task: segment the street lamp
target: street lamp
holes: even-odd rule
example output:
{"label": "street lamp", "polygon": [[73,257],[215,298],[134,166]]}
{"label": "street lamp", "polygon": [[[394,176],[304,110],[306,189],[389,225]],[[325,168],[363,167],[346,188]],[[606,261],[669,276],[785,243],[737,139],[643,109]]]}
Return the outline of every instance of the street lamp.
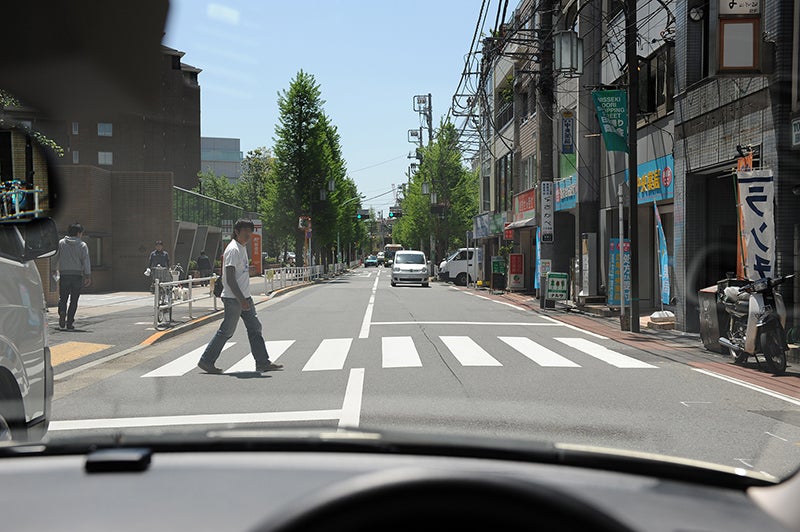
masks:
{"label": "street lamp", "polygon": [[554,38],[555,52],[554,65],[554,69],[567,77],[578,77],[583,74],[583,39],[579,38],[577,32],[570,30],[566,30],[555,33]]}
{"label": "street lamp", "polygon": [[331,192],[335,191],[335,181],[332,177],[328,182],[328,191]]}
{"label": "street lamp", "polygon": [[429,186],[428,182],[424,182],[421,184],[422,194],[428,195],[430,193],[429,188]]}

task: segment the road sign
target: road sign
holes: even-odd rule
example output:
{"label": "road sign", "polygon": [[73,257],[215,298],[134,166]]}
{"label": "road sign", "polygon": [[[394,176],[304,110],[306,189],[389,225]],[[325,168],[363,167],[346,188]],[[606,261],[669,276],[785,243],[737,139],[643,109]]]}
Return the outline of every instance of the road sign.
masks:
{"label": "road sign", "polygon": [[567,273],[553,272],[546,273],[546,293],[545,298],[549,300],[566,300],[568,296],[568,291],[569,281]]}
{"label": "road sign", "polygon": [[541,242],[546,243],[550,243],[554,242],[554,217],[553,194],[553,181],[542,181],[540,185],[542,200],[542,204]]}

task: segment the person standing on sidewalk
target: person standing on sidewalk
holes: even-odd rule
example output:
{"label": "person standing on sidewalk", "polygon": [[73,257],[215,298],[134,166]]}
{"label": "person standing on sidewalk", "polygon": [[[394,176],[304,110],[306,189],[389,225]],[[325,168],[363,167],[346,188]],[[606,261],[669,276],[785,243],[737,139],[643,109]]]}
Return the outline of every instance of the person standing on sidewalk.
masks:
{"label": "person standing on sidewalk", "polygon": [[253,300],[250,294],[249,283],[249,264],[246,246],[250,239],[254,230],[253,221],[240,219],[234,226],[233,238],[224,251],[223,260],[223,290],[221,296],[224,307],[224,315],[222,323],[198,362],[198,367],[208,373],[223,373],[215,364],[227,340],[233,336],[240,317],[244,321],[252,353],[255,359],[257,372],[262,372],[282,369],[283,365],[270,362],[262,332],[262,325],[257,316]]}
{"label": "person standing on sidewalk", "polygon": [[[200,254],[196,260],[197,265],[197,269],[198,269],[202,278],[211,277],[212,267],[211,260],[203,249]],[[201,286],[206,286],[210,283],[208,281],[204,281]]]}
{"label": "person standing on sidewalk", "polygon": [[88,246],[82,239],[84,229],[80,223],[72,223],[68,229],[67,236],[59,241],[57,254],[54,267],[59,276],[59,300],[58,305],[59,325],[60,329],[74,330],[74,321],[80,294],[83,287],[88,287],[91,283],[91,267]]}

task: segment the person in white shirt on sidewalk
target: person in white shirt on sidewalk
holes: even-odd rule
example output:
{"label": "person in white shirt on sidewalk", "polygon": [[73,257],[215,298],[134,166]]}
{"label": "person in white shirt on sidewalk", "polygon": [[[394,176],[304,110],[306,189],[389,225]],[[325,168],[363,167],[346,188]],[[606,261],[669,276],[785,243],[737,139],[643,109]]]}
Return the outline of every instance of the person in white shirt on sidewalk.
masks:
{"label": "person in white shirt on sidewalk", "polygon": [[249,264],[246,246],[250,239],[254,230],[254,222],[247,220],[238,220],[234,227],[233,238],[224,251],[223,260],[223,289],[221,297],[224,305],[224,317],[222,323],[198,362],[198,367],[208,373],[220,374],[222,370],[214,365],[226,342],[233,336],[240,318],[244,321],[252,353],[255,359],[257,372],[280,370],[284,366],[270,362],[262,332],[262,325],[257,316],[249,285]]}

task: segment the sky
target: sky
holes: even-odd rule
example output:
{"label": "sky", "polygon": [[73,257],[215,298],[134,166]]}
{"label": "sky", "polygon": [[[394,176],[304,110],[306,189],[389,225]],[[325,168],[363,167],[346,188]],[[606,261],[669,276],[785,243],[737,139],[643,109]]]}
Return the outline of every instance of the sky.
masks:
{"label": "sky", "polygon": [[[338,128],[348,170],[362,194],[369,198],[381,194],[404,182],[409,163],[408,154],[415,147],[408,143],[407,130],[419,127],[420,119],[412,107],[413,95],[432,93],[434,126],[447,111],[460,77],[480,10],[481,0],[281,0],[222,0],[214,2],[195,0],[171,0],[164,45],[186,52],[182,61],[202,69],[199,78],[201,89],[201,136],[240,138],[242,151],[273,144],[275,125],[278,119],[277,97],[300,69],[314,75],[321,88],[325,111]],[[393,202],[391,194],[363,203],[385,213]]]}

